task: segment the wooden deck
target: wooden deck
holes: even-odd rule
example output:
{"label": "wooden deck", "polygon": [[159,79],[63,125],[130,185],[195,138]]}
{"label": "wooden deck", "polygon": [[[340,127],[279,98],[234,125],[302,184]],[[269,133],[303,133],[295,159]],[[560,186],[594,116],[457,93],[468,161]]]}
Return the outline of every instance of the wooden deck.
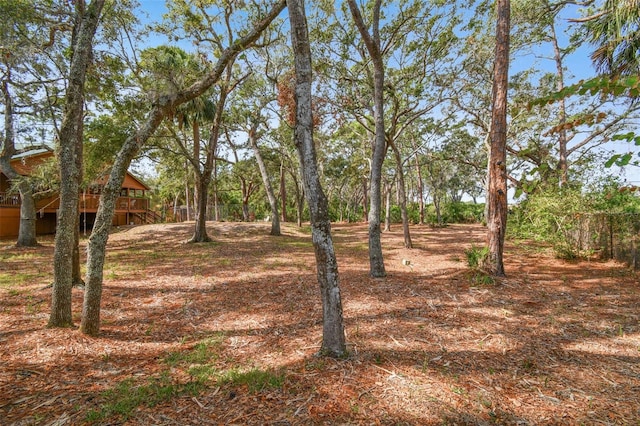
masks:
{"label": "wooden deck", "polygon": [[[138,197],[118,197],[116,204],[116,212],[145,212],[149,210],[149,199]],[[97,212],[100,196],[96,194],[80,194],[79,208],[80,212]],[[36,202],[36,209],[41,213],[55,213],[58,209],[60,205],[59,197],[52,197]],[[9,194],[5,192],[0,192],[0,207],[6,207],[19,208],[21,204],[19,195],[15,194]]]}

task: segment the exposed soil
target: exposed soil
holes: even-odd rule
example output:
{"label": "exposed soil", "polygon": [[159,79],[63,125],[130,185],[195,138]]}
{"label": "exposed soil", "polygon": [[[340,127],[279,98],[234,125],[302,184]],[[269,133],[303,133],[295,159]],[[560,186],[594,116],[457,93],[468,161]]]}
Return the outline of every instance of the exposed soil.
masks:
{"label": "exposed soil", "polygon": [[[388,277],[374,280],[368,276],[367,229],[364,224],[335,224],[333,229],[339,265],[347,337],[351,355],[342,361],[315,356],[321,341],[321,309],[315,273],[315,260],[309,234],[287,223],[282,237],[269,237],[270,224],[216,223],[208,227],[213,244],[183,244],[191,235],[193,223],[126,227],[110,236],[102,304],[102,335],[94,339],[71,329],[47,329],[51,290],[53,242],[49,239],[36,249],[17,249],[8,241],[0,242],[0,425],[68,425],[89,424],[168,425],[246,424],[259,425],[407,425],[474,424],[541,425],[564,424],[640,424],[640,342],[638,276],[619,263],[592,261],[567,262],[553,258],[545,249],[527,242],[508,242],[505,254],[507,278],[491,284],[469,270],[464,249],[484,243],[484,230],[481,226],[412,227],[414,250],[403,249],[400,226],[382,236]],[[79,324],[83,290],[73,289],[75,321]],[[273,381],[259,382],[260,374]],[[115,404],[129,402],[129,409]]]}

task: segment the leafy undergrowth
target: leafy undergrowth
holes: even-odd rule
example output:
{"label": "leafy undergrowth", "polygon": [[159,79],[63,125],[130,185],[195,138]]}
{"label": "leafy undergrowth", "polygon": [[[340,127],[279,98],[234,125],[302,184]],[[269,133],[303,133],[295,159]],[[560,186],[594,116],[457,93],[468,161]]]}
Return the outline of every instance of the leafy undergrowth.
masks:
{"label": "leafy undergrowth", "polygon": [[[387,278],[369,278],[365,224],[335,224],[333,228],[339,264],[349,355],[344,361],[318,357],[322,323],[313,252],[308,231],[286,224],[283,237],[269,237],[269,224],[216,223],[209,226],[213,244],[185,244],[194,224],[155,225],[124,228],[111,236],[105,274],[101,337],[91,338],[69,329],[47,329],[53,248],[51,239],[43,239],[41,248],[17,250],[8,240],[0,243],[0,423],[20,425],[106,424],[151,425],[249,424],[259,425],[360,424],[426,425],[435,424],[637,424],[640,420],[640,343],[638,277],[623,266],[612,262],[564,262],[527,243],[507,244],[505,259],[507,279],[486,280],[468,268],[468,255],[484,242],[484,229],[478,226],[412,227],[413,250],[403,249],[401,228],[383,234]],[[83,290],[73,289],[75,321],[79,322]]]}

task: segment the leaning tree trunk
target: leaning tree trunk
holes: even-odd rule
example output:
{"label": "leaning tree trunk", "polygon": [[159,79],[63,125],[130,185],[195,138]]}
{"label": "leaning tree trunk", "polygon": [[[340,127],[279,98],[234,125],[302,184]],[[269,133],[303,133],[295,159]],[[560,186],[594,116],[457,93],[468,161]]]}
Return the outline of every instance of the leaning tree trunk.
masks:
{"label": "leaning tree trunk", "polygon": [[89,239],[88,246],[86,285],[82,316],[81,331],[86,334],[98,335],[100,327],[100,308],[103,280],[103,271],[109,231],[115,210],[116,201],[127,170],[134,156],[138,153],[140,149],[153,134],[164,118],[174,111],[180,105],[198,97],[219,80],[227,65],[237,54],[256,41],[259,37],[286,5],[285,0],[279,0],[262,20],[256,23],[255,27],[241,39],[221,53],[219,58],[212,71],[183,91],[172,95],[162,96],[155,101],[152,110],[147,114],[147,119],[135,133],[129,136],[117,154],[108,179],[102,194],[93,230]]}
{"label": "leaning tree trunk", "polygon": [[292,29],[291,38],[295,57],[296,83],[295,93],[296,99],[296,114],[295,137],[311,217],[312,237],[316,257],[317,275],[322,297],[323,313],[323,338],[320,353],[335,357],[342,357],[347,355],[338,274],[338,268],[332,240],[327,200],[320,183],[313,138],[313,123],[311,101],[311,55],[303,0],[288,0],[289,14]]}
{"label": "leaning tree trunk", "polygon": [[504,276],[503,253],[507,215],[506,154],[507,102],[509,56],[510,6],[509,0],[497,0],[497,20],[494,77],[492,101],[491,149],[490,155],[488,203],[489,204],[488,231],[487,236],[489,252],[488,265],[489,272],[495,276]]}
{"label": "leaning tree trunk", "polygon": [[64,116],[61,125],[57,152],[60,169],[60,204],[58,212],[53,263],[54,269],[54,278],[51,309],[48,325],[52,327],[67,327],[73,325],[71,303],[71,290],[73,285],[74,253],[76,246],[75,229],[78,223],[78,211],[81,171],[78,166],[81,162],[81,152],[79,148],[83,141],[84,84],[91,56],[93,41],[105,0],[93,0],[85,11],[85,5],[83,1],[76,3],[78,30],[73,39],[73,50],[66,95]]}
{"label": "leaning tree trunk", "polygon": [[370,182],[370,206],[368,218],[369,244],[370,273],[371,277],[382,277],[386,275],[382,251],[381,238],[381,205],[382,167],[386,153],[386,141],[384,121],[384,66],[381,49],[379,30],[381,0],[376,0],[374,7],[373,32],[370,36],[355,0],[348,0],[349,7],[352,15],[369,53],[374,69],[374,107],[375,135],[372,156]]}
{"label": "leaning tree trunk", "polygon": [[267,169],[258,147],[256,138],[257,126],[254,125],[250,130],[249,135],[249,140],[255,157],[258,164],[261,175],[270,206],[271,210],[271,228],[270,235],[275,236],[280,236],[281,234],[280,221],[277,202],[269,177]]}

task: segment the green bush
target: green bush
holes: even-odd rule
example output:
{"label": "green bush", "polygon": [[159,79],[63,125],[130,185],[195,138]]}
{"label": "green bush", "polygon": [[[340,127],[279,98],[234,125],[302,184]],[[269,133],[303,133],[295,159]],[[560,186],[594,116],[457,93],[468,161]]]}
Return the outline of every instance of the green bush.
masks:
{"label": "green bush", "polygon": [[468,266],[472,269],[483,269],[488,257],[489,253],[489,248],[485,246],[480,247],[473,245],[469,249],[465,250],[465,254],[467,259]]}
{"label": "green bush", "polygon": [[482,221],[484,213],[484,204],[478,204],[463,202],[453,202],[444,204],[442,213],[445,223],[479,223]]}
{"label": "green bush", "polygon": [[528,195],[526,199],[512,208],[507,229],[510,237],[540,241],[550,244],[558,257],[565,259],[573,259],[586,256],[592,253],[591,247],[596,246],[600,237],[597,232],[590,229],[588,225],[595,220],[602,221],[602,217],[613,217],[640,212],[640,198],[628,191],[621,190],[615,182],[608,181],[601,185],[587,190],[576,188],[565,188],[549,187]]}

